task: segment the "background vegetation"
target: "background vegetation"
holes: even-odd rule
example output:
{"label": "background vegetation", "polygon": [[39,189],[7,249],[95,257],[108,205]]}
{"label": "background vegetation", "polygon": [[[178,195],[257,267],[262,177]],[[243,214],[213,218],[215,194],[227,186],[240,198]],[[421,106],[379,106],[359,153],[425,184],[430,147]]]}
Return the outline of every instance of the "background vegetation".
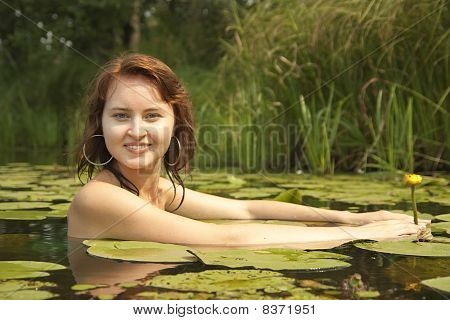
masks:
{"label": "background vegetation", "polygon": [[137,51],[157,56],[174,68],[190,90],[195,109],[199,147],[194,166],[210,168],[233,166],[246,171],[264,170],[300,170],[323,174],[341,171],[389,170],[426,171],[450,169],[449,46],[449,14],[447,1],[383,0],[362,1],[354,0],[282,0],[241,1],[133,0],[72,1],[69,5],[58,1],[11,0],[0,4],[0,110],[0,161],[15,161],[19,150],[57,155],[72,150],[82,123],[80,108],[87,84],[104,62],[124,51]]}

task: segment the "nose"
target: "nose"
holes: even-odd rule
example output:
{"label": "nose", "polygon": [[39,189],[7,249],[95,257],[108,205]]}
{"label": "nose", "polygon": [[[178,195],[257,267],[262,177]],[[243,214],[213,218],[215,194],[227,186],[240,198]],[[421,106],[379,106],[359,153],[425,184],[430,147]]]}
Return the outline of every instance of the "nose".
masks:
{"label": "nose", "polygon": [[140,121],[138,120],[136,120],[132,122],[132,124],[128,130],[128,134],[135,139],[139,139],[147,135],[148,131],[144,124],[140,123]]}

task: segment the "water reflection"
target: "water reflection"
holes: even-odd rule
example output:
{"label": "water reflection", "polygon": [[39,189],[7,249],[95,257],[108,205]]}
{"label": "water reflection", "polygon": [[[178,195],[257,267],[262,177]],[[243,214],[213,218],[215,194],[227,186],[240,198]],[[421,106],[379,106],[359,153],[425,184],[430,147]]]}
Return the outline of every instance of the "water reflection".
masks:
{"label": "water reflection", "polygon": [[111,294],[116,295],[125,291],[125,288],[120,287],[121,283],[134,281],[145,278],[150,274],[157,274],[162,270],[176,267],[179,264],[145,263],[136,263],[120,262],[91,256],[86,251],[86,247],[82,243],[83,239],[68,237],[68,250],[67,254],[71,271],[77,284],[107,284],[109,287],[94,289],[89,291],[94,297],[103,294]]}

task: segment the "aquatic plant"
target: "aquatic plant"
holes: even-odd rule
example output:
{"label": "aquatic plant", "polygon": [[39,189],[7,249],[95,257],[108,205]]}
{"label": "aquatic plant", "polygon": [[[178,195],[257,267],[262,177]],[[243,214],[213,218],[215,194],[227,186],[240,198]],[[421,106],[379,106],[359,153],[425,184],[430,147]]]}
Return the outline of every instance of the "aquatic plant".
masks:
{"label": "aquatic plant", "polygon": [[418,224],[418,212],[416,203],[415,192],[415,186],[420,184],[422,182],[422,178],[420,175],[412,174],[406,174],[405,177],[405,181],[411,188],[411,196],[412,206],[414,214],[414,222],[417,226]]}

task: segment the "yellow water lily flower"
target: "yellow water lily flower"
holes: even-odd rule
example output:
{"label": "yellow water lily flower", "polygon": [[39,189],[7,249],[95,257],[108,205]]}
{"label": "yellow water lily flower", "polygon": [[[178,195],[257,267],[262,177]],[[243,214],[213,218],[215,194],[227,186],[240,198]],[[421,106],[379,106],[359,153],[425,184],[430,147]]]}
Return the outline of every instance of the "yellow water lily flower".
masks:
{"label": "yellow water lily flower", "polygon": [[419,185],[422,181],[422,177],[420,175],[414,174],[406,174],[405,177],[405,182],[410,185],[412,186]]}

